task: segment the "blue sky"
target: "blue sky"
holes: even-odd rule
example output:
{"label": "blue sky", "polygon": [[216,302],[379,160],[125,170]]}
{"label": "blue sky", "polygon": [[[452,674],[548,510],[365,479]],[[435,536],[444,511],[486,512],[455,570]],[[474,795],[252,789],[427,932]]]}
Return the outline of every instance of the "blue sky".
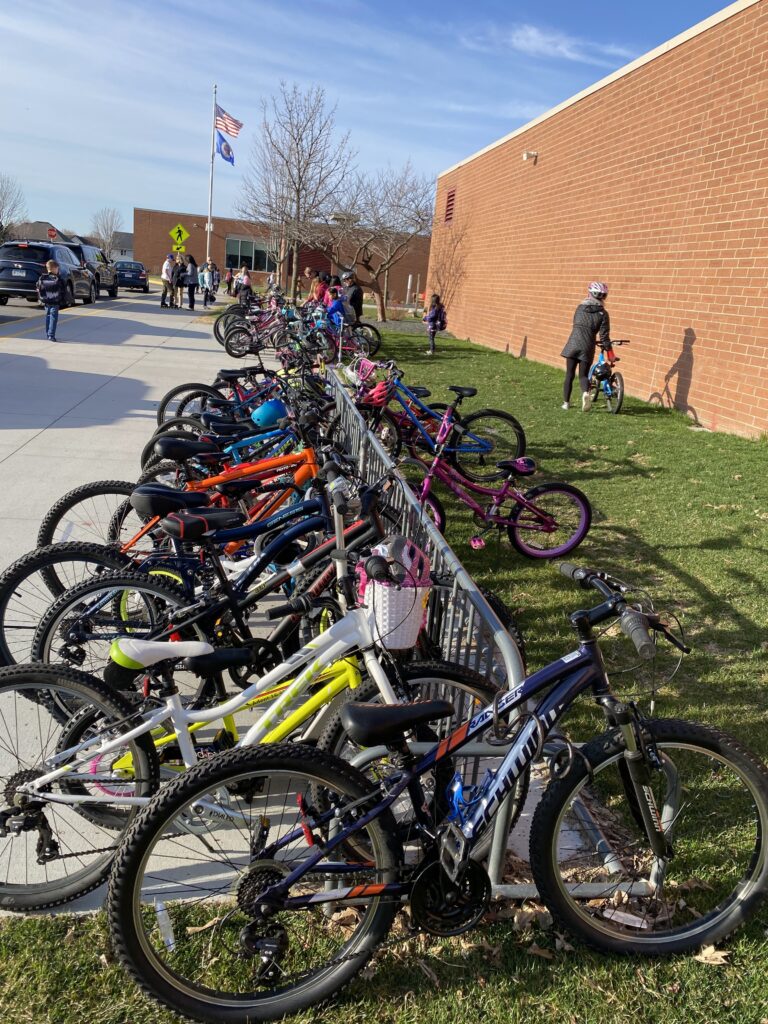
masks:
{"label": "blue sky", "polygon": [[362,169],[411,161],[431,177],[725,6],[718,0],[658,0],[573,3],[566,0],[481,0],[473,4],[451,0],[353,0],[337,5],[249,0],[222,5],[163,0],[90,0],[77,4],[60,0],[37,0],[32,4],[9,4],[0,9],[3,67],[0,95],[0,171],[15,176],[23,186],[30,218],[52,220],[60,229],[88,230],[93,212],[102,206],[117,206],[131,231],[133,205],[200,213],[206,209],[212,83],[218,82],[220,104],[246,125],[234,145],[235,169],[217,157],[214,215],[231,215],[260,116],[260,101],[275,91],[281,79],[325,87],[330,102],[337,102],[339,127],[350,130]]}

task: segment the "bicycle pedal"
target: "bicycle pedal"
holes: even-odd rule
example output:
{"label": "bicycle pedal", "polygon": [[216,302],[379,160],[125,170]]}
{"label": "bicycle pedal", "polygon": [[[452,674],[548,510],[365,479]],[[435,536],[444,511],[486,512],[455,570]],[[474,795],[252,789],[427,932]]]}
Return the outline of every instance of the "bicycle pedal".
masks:
{"label": "bicycle pedal", "polygon": [[454,883],[459,878],[469,858],[470,844],[466,837],[459,827],[453,823],[449,823],[442,834],[440,842],[440,863],[443,870],[450,880]]}
{"label": "bicycle pedal", "polygon": [[474,536],[470,538],[470,546],[475,550],[479,550],[483,549],[486,545],[486,541],[480,536]]}

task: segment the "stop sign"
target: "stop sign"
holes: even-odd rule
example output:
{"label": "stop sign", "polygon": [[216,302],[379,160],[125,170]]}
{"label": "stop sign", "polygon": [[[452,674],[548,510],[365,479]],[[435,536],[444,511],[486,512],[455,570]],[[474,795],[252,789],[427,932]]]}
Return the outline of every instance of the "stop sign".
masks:
{"label": "stop sign", "polygon": [[52,240],[56,238],[57,231],[55,228],[51,227],[47,229],[48,238]]}

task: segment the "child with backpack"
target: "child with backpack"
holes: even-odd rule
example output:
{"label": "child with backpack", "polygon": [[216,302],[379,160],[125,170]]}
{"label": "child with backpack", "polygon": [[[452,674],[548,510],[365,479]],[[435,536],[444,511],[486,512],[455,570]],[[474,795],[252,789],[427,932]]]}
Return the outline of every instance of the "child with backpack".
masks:
{"label": "child with backpack", "polygon": [[46,273],[39,278],[37,285],[37,289],[40,301],[45,306],[45,318],[46,338],[51,341],[56,341],[56,329],[58,321],[59,311],[66,306],[67,297],[65,284],[59,272],[60,270],[58,262],[50,259],[46,264]]}
{"label": "child with backpack", "polygon": [[435,337],[437,332],[445,330],[447,326],[446,311],[438,293],[431,296],[430,306],[423,318],[423,322],[427,324],[429,343],[429,348],[426,353],[431,356],[435,354]]}

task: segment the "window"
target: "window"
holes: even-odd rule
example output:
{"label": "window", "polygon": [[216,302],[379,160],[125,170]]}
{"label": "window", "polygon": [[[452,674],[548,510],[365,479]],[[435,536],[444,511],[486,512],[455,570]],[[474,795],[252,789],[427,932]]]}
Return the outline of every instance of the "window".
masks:
{"label": "window", "polygon": [[266,249],[259,242],[255,242],[251,239],[227,237],[225,247],[225,266],[229,269],[238,269],[244,264],[251,270],[266,272],[276,271],[276,263],[269,255]]}
{"label": "window", "polygon": [[21,261],[45,263],[51,256],[50,250],[46,248],[36,247],[32,245],[28,246],[24,244],[12,244],[4,245],[0,250],[0,259],[12,261]]}
{"label": "window", "polygon": [[58,262],[71,265],[79,265],[79,260],[76,254],[67,248],[57,248],[56,253]]}
{"label": "window", "polygon": [[454,211],[456,189],[451,189],[446,196],[445,216],[444,218],[445,222],[449,222],[453,219]]}

